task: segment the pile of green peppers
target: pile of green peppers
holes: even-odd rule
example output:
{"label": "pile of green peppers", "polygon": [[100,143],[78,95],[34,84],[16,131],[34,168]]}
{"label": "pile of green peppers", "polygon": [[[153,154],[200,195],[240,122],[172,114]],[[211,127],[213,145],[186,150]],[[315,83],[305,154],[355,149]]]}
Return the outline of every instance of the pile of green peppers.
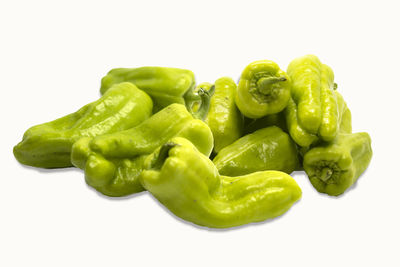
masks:
{"label": "pile of green peppers", "polygon": [[218,78],[214,83],[203,82],[196,86],[194,73],[189,70],[161,67],[124,68],[112,69],[101,81],[101,97],[75,112],[53,121],[31,127],[24,134],[21,142],[14,147],[14,156],[21,164],[43,168],[61,168],[74,166],[83,170],[87,184],[102,194],[112,197],[121,197],[146,190],[176,215],[197,225],[214,228],[227,228],[266,220],[282,215],[301,198],[302,192],[296,181],[289,175],[294,171],[304,170],[312,184],[318,192],[334,196],[341,195],[352,186],[367,168],[372,156],[371,139],[367,132],[352,133],[351,111],[337,89],[332,69],[312,54],[293,59],[285,72],[273,61],[261,60],[250,63],[243,71],[237,84],[231,77]]}

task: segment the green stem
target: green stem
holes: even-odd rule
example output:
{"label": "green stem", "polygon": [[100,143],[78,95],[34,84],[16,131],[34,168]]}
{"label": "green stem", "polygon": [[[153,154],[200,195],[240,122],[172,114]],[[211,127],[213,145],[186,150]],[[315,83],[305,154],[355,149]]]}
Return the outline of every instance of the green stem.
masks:
{"label": "green stem", "polygon": [[257,87],[259,92],[266,95],[271,93],[271,85],[279,82],[283,82],[287,80],[286,77],[262,77],[264,78],[260,78],[257,82]]}
{"label": "green stem", "polygon": [[326,167],[321,170],[320,178],[319,176],[320,180],[321,180],[325,182],[330,179],[333,173],[333,171],[329,168]]}
{"label": "green stem", "polygon": [[199,119],[204,121],[208,113],[210,104],[210,97],[211,99],[209,92],[205,90],[202,88],[201,87],[198,91],[198,95],[200,96],[200,106],[197,111],[193,111],[192,109],[189,109],[189,111],[192,115],[194,118]]}
{"label": "green stem", "polygon": [[167,142],[161,147],[159,152],[156,158],[154,158],[151,165],[151,169],[160,170],[166,159],[168,158],[170,149],[171,149],[179,144],[177,144],[172,142]]}
{"label": "green stem", "polygon": [[185,105],[188,111],[191,112],[194,103],[200,101],[200,96],[194,92],[195,88],[193,87],[186,92],[183,97],[185,102]]}
{"label": "green stem", "polygon": [[215,92],[215,85],[213,84],[208,91],[208,92],[211,98],[214,94]]}

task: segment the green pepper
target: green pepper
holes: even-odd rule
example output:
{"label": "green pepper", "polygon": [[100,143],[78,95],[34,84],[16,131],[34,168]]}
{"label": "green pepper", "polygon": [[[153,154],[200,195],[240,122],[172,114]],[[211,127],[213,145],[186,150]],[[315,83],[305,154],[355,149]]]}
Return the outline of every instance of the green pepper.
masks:
{"label": "green pepper", "polygon": [[292,99],[289,100],[286,110],[286,116],[287,126],[290,134],[297,144],[301,146],[306,147],[320,140],[327,141],[332,141],[339,132],[340,121],[340,117],[336,93],[335,95],[336,84],[334,84],[334,74],[330,67],[321,63],[317,57],[312,55],[308,55],[294,60],[289,64],[287,71],[292,83],[291,92]]}
{"label": "green pepper", "polygon": [[103,94],[114,84],[122,82],[131,82],[151,96],[154,102],[154,113],[173,103],[178,103],[190,106],[192,102],[198,100],[198,98],[193,92],[195,85],[195,78],[192,71],[184,69],[161,67],[142,67],[138,68],[118,68],[110,70],[107,75],[102,78],[100,91]]}
{"label": "green pepper", "polygon": [[153,105],[150,97],[131,83],[121,83],[115,85],[105,94],[98,100],[83,107],[76,112],[50,122],[31,127],[25,133],[21,142],[14,147],[14,154],[16,158],[20,163],[36,167],[49,168],[53,168],[68,167],[72,166],[70,158],[71,149],[74,142],[83,137],[93,137],[99,135],[125,130],[135,126],[151,116],[152,109]]}
{"label": "green pepper", "polygon": [[322,144],[309,150],[304,156],[303,167],[307,174],[313,186],[320,192],[335,196],[342,194],[353,184],[357,181],[358,177],[366,170],[372,157],[371,140],[369,134],[364,132],[363,133],[343,134],[339,134],[335,140],[331,142]]}
{"label": "green pepper", "polygon": [[235,103],[236,85],[232,79],[228,77],[223,77],[216,80],[213,88],[211,89],[213,94],[211,100],[208,114],[205,120],[212,132],[214,137],[214,152],[217,153],[223,148],[229,145],[241,137],[243,129],[243,117],[237,108]]}
{"label": "green pepper", "polygon": [[337,100],[340,118],[340,123],[339,132],[342,133],[352,133],[352,120],[351,113],[348,107],[341,94],[337,91],[335,91],[336,96]]}
{"label": "green pepper", "polygon": [[264,117],[257,119],[253,119],[247,123],[247,124],[244,129],[244,134],[246,135],[254,132],[260,129],[262,129],[271,126],[276,126],[280,128],[287,133],[287,129],[285,115],[283,111],[278,113],[268,115]]}
{"label": "green pepper", "polygon": [[150,118],[134,128],[116,133],[99,136],[95,138],[84,138],[75,143],[72,150],[72,162],[75,166],[84,170],[87,184],[104,194],[110,196],[122,196],[142,191],[144,191],[138,180],[143,167],[143,157],[151,153],[157,148],[175,136],[179,136],[184,137],[191,141],[198,149],[202,153],[209,156],[213,147],[213,138],[211,130],[203,121],[196,119],[187,111],[186,107],[180,104],[172,104],[150,117]]}
{"label": "green pepper", "polygon": [[290,95],[290,83],[289,78],[285,72],[281,70],[277,64],[268,60],[259,60],[251,63],[245,68],[241,75],[238,86],[238,91],[236,97],[236,104],[243,115],[250,118],[259,118],[282,111],[287,105]]}
{"label": "green pepper", "polygon": [[236,176],[248,174],[259,171],[274,170],[290,173],[297,169],[300,166],[296,145],[286,133],[276,126],[273,126],[258,130],[239,139],[230,145],[221,150],[213,160],[216,167],[221,175]]}
{"label": "green pepper", "polygon": [[220,176],[217,169],[209,158],[198,151],[194,145],[182,138],[173,138],[145,160],[145,168],[140,177],[140,181],[145,188],[173,213],[183,219],[202,226],[217,228],[225,228],[237,226],[253,222],[257,222],[276,217],[286,212],[301,196],[301,190],[294,179],[283,172],[275,171],[258,172],[243,176],[237,177]]}

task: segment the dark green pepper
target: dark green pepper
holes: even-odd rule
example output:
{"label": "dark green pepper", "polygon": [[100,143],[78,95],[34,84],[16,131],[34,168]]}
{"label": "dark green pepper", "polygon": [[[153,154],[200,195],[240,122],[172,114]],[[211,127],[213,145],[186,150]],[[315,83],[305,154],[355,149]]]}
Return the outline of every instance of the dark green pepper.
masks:
{"label": "dark green pepper", "polygon": [[371,140],[368,133],[355,133],[351,134],[339,134],[335,140],[331,142],[322,144],[309,150],[304,156],[303,167],[307,174],[313,186],[320,192],[335,196],[342,194],[353,184],[357,181],[358,177],[366,170],[372,157]]}
{"label": "dark green pepper", "polygon": [[294,179],[283,172],[273,171],[258,172],[239,177],[220,176],[217,169],[209,158],[198,151],[195,146],[185,139],[181,138],[173,138],[145,160],[145,169],[140,176],[140,180],[143,186],[174,214],[186,220],[202,226],[217,228],[224,228],[237,226],[253,222],[257,222],[276,217],[286,212],[301,196],[301,190]]}
{"label": "dark green pepper", "polygon": [[142,170],[144,157],[166,142],[171,138],[175,136],[180,136],[189,139],[198,149],[202,153],[209,156],[212,150],[213,144],[213,138],[211,130],[203,121],[196,119],[187,111],[186,107],[180,104],[172,104],[152,116],[141,124],[131,129],[112,134],[105,135],[94,138],[84,138],[75,143],[72,150],[72,161],[75,166],[84,170],[86,182],[95,189],[104,194],[110,196],[122,196],[139,192],[144,190],[139,183],[138,178]]}
{"label": "dark green pepper", "polygon": [[93,137],[99,135],[125,130],[135,126],[151,116],[152,109],[153,105],[150,97],[131,83],[121,83],[115,85],[105,94],[100,99],[85,106],[76,112],[56,120],[32,127],[26,131],[21,142],[14,147],[14,154],[16,158],[20,163],[36,167],[49,168],[69,167],[72,166],[70,156],[71,150],[73,143],[82,137]]}
{"label": "dark green pepper", "polygon": [[249,118],[259,118],[282,111],[286,106],[290,97],[290,83],[289,78],[285,72],[281,70],[277,64],[268,60],[259,60],[251,63],[245,68],[241,75],[238,86],[238,91],[236,97],[236,104],[243,115]]}
{"label": "dark green pepper", "polygon": [[155,112],[171,104],[176,103],[183,104],[189,106],[195,101],[200,99],[193,93],[195,86],[195,78],[192,71],[184,69],[161,67],[142,67],[138,68],[118,68],[110,70],[107,75],[102,78],[100,91],[103,94],[114,84],[122,82],[131,82],[151,96],[154,102],[154,110]]}
{"label": "dark green pepper", "polygon": [[213,160],[214,163],[221,175],[236,176],[247,174],[259,171],[272,170],[282,171],[290,174],[300,166],[296,145],[286,133],[276,126],[271,126],[254,132],[243,137],[221,150]]}
{"label": "dark green pepper", "polygon": [[223,77],[216,80],[214,86],[211,90],[212,95],[208,114],[205,120],[212,132],[214,137],[214,152],[217,153],[223,148],[229,145],[241,137],[243,129],[243,117],[235,104],[236,84],[230,77]]}

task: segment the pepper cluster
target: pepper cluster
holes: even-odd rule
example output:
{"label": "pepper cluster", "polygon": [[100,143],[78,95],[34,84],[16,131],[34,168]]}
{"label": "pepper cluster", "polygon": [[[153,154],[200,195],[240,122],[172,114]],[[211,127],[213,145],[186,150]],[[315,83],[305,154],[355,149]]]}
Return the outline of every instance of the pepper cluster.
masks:
{"label": "pepper cluster", "polygon": [[332,69],[313,55],[307,55],[291,61],[286,73],[274,62],[267,60],[254,61],[244,69],[237,85],[230,77],[223,77],[212,83],[201,83],[196,86],[194,74],[189,70],[159,67],[123,68],[111,70],[101,81],[101,98],[64,117],[32,127],[26,131],[21,142],[14,147],[14,155],[20,163],[36,167],[47,168],[77,167],[84,171],[87,184],[107,196],[120,197],[146,190],[176,215],[186,220],[202,226],[217,228],[226,228],[273,218],[285,213],[301,196],[301,189],[289,174],[296,170],[305,170],[312,184],[319,192],[334,196],[340,195],[353,185],[368,166],[372,156],[371,139],[367,133],[352,133],[351,112],[336,86]]}

